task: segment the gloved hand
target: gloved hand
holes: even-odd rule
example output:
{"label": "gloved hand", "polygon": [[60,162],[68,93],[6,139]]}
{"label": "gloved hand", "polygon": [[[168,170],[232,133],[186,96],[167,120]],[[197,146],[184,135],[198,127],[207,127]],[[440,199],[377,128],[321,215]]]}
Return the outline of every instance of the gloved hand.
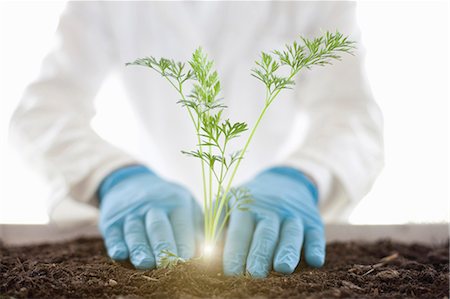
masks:
{"label": "gloved hand", "polygon": [[102,183],[99,190],[100,206],[100,213],[99,228],[104,239],[108,254],[113,260],[124,260],[129,259],[134,266],[139,269],[152,269],[159,264],[162,250],[167,250],[185,259],[191,258],[195,253],[196,232],[201,232],[202,227],[200,222],[202,218],[200,208],[189,192],[181,186],[167,181],[161,178],[144,166],[130,166],[119,169],[108,176]]}
{"label": "gloved hand", "polygon": [[325,241],[323,224],[317,206],[318,196],[316,187],[306,176],[296,169],[285,167],[275,167],[267,170],[259,174],[251,181],[243,186],[249,190],[253,198],[253,202],[248,205],[249,211],[241,211],[237,209],[232,211],[226,236],[223,260],[224,271],[225,275],[242,275],[246,272],[255,277],[266,277],[271,269],[286,274],[291,274],[299,263],[301,250],[303,247],[306,261],[310,266],[319,267],[323,265],[325,256]]}

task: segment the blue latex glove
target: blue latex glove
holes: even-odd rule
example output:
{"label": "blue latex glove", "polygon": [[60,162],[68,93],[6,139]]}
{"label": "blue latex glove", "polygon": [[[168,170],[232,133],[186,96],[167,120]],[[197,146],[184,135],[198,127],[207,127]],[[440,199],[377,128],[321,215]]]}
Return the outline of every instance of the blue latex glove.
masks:
{"label": "blue latex glove", "polygon": [[276,167],[264,171],[243,187],[248,188],[253,198],[253,202],[248,205],[249,211],[234,210],[231,215],[226,237],[223,260],[224,270],[225,275],[241,275],[246,272],[255,277],[266,277],[272,268],[277,272],[289,274],[294,271],[299,262],[301,249],[303,248],[306,261],[310,266],[319,267],[323,265],[325,256],[325,241],[323,224],[317,206],[318,197],[316,188],[306,176],[296,169],[285,167]]}
{"label": "blue latex glove", "polygon": [[99,227],[104,239],[108,254],[114,260],[129,260],[137,269],[151,269],[158,265],[163,250],[167,250],[185,259],[191,258],[195,253],[196,234],[201,231],[202,225],[197,221],[202,219],[200,207],[186,189],[179,185],[167,181],[161,178],[144,166],[130,166],[119,169],[108,176],[102,183],[99,189],[100,207],[100,214]]}

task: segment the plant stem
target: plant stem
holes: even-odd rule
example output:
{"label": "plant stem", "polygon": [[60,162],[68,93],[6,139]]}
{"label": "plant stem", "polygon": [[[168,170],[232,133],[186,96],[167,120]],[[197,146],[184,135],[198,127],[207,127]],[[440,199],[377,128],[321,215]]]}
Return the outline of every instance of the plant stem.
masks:
{"label": "plant stem", "polygon": [[[269,105],[266,104],[252,129],[252,130],[242,151],[239,157],[236,165],[234,168],[226,188],[220,200],[220,201],[217,213],[218,213],[219,216],[221,212],[224,207],[226,196],[230,189],[238,168],[245,152],[246,151],[261,120],[269,106]],[[215,231],[218,224],[219,217],[216,217],[213,221],[212,225],[213,229],[213,231]],[[226,215],[226,216],[223,220],[224,224],[225,223],[229,215]],[[217,235],[220,235],[220,231],[217,231]]]}
{"label": "plant stem", "polygon": [[[201,155],[202,153],[202,148],[200,134],[199,129],[200,131],[200,119],[196,123],[190,108],[186,107],[187,111],[196,131],[197,139],[198,145],[199,143],[199,149]],[[207,199],[207,195],[205,169],[204,162],[205,161],[201,160],[201,169],[202,175],[203,191],[204,197],[203,201],[204,205],[204,210],[206,214],[206,212],[208,208]],[[178,91],[181,96],[183,101],[187,101],[182,90],[182,84],[180,81],[178,88],[176,87],[170,79],[167,79]],[[209,221],[211,220],[207,218],[205,213],[204,230],[206,232],[209,226]]]}
{"label": "plant stem", "polygon": [[[208,210],[205,210],[204,214],[208,214],[211,220],[215,218],[213,218],[212,207],[212,189],[213,171],[213,165],[209,165],[209,189]],[[209,153],[211,156],[212,152],[212,148],[210,144],[209,147]],[[207,233],[205,230],[205,234]],[[208,141],[211,142],[211,140]],[[211,233],[213,232],[208,232]]]}
{"label": "plant stem", "polygon": [[[221,163],[220,172],[217,189],[216,196],[216,200],[214,204],[213,210],[212,219],[220,218],[220,214],[217,213],[218,204],[219,202],[220,192],[222,188],[223,182],[225,178],[223,171],[224,169],[224,163]],[[227,144],[227,140],[224,140],[224,144],[223,149],[219,147],[222,157],[224,158],[225,156]],[[211,239],[214,239],[215,232],[213,230]]]}
{"label": "plant stem", "polygon": [[217,234],[215,235],[213,239],[213,243],[215,243],[220,235],[225,226],[226,222],[226,220],[230,217],[231,213],[236,207],[238,203],[239,202],[234,202],[232,206],[227,212],[224,217],[224,221],[220,224],[218,231],[217,229]]}
{"label": "plant stem", "polygon": [[[265,105],[253,127],[245,145],[238,158],[237,163],[234,168],[223,195],[222,194],[218,210],[219,216],[224,206],[226,197],[226,196],[229,191],[242,159],[259,125],[262,119],[270,105],[273,101],[278,95],[282,89],[278,89],[275,93],[271,94],[269,92],[269,97],[266,96]],[[220,228],[217,232],[212,238],[215,239],[215,235],[219,236],[229,216],[229,213],[227,213]],[[213,221],[212,225],[213,229],[214,233],[218,224],[219,218],[220,217],[216,217]],[[292,79],[299,70],[296,72],[292,72],[288,80],[288,81]]]}

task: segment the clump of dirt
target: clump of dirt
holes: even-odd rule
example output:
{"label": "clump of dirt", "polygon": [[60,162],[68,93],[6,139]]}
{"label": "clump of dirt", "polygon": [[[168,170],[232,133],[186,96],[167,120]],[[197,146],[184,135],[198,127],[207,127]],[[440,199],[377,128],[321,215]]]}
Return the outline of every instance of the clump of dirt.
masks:
{"label": "clump of dirt", "polygon": [[449,243],[433,246],[418,244],[403,244],[385,240],[374,243],[351,242],[343,243],[332,243],[327,246],[327,258],[325,266],[320,269],[312,269],[302,262],[293,275],[285,276],[272,272],[267,279],[254,279],[247,277],[224,277],[219,264],[206,266],[197,260],[179,265],[172,269],[161,269],[149,271],[137,271],[128,263],[115,263],[107,257],[102,240],[97,238],[83,238],[62,243],[17,247],[7,247],[0,244],[0,297],[10,296],[20,298],[109,298],[113,297],[128,298],[304,298],[374,298],[378,297],[389,298],[419,297],[424,298],[445,298],[449,296]]}

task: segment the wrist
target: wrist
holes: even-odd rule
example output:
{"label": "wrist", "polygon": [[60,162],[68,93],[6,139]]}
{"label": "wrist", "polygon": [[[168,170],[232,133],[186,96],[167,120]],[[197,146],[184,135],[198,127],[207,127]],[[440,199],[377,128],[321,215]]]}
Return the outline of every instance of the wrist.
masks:
{"label": "wrist", "polygon": [[132,177],[139,175],[145,174],[156,175],[155,173],[145,166],[141,165],[133,165],[129,166],[126,166],[118,169],[112,172],[104,178],[102,182],[101,182],[97,191],[98,197],[100,202],[108,192],[115,186],[122,182],[127,180]]}
{"label": "wrist", "polygon": [[301,171],[295,168],[283,166],[277,166],[268,169],[264,171],[269,173],[283,176],[304,185],[310,192],[315,203],[318,204],[318,189],[316,185],[310,177],[305,174]]}

